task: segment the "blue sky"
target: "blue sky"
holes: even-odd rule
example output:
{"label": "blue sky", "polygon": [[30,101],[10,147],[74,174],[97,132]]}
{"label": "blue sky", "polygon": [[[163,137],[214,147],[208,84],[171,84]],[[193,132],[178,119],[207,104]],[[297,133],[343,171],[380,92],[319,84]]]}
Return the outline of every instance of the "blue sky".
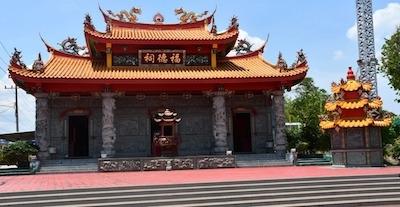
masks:
{"label": "blue sky", "polygon": [[[40,51],[45,59],[49,57],[39,37],[39,33],[50,43],[55,46],[68,36],[77,37],[80,43],[84,44],[83,31],[83,20],[86,13],[90,14],[97,29],[104,30],[105,25],[98,9],[98,3],[104,9],[109,9],[117,11],[135,6],[142,8],[142,15],[138,17],[140,22],[151,22],[153,15],[159,12],[164,15],[166,22],[173,23],[179,21],[172,10],[180,7],[200,13],[205,10],[213,11],[217,6],[216,21],[218,30],[225,30],[232,16],[236,14],[239,18],[240,28],[250,35],[248,38],[258,44],[270,34],[269,42],[264,55],[268,61],[275,63],[278,53],[282,52],[289,64],[296,58],[296,51],[303,48],[308,58],[310,69],[308,76],[313,78],[318,86],[329,91],[330,83],[344,78],[348,66],[352,66],[356,69],[356,62],[358,55],[358,49],[356,37],[351,29],[355,22],[355,0],[259,0],[246,1],[232,0],[203,0],[199,1],[191,0],[138,0],[134,1],[120,0],[41,0],[29,1],[15,0],[1,2],[0,23],[1,27],[0,40],[10,53],[15,47],[23,51],[23,59],[27,65],[32,63]],[[400,25],[400,0],[374,0],[376,45],[378,54],[383,40],[395,31],[395,25]],[[15,131],[12,90],[4,90],[4,86],[13,84],[4,72],[0,70],[0,133],[11,132]],[[35,107],[33,97],[20,90],[20,99],[21,131],[34,130]],[[378,86],[379,94],[383,99],[385,109],[400,114],[400,104],[394,102],[395,94],[390,88],[386,79],[380,76]],[[8,63],[9,58],[4,49],[0,47],[0,67],[6,70],[7,66],[1,59]]]}

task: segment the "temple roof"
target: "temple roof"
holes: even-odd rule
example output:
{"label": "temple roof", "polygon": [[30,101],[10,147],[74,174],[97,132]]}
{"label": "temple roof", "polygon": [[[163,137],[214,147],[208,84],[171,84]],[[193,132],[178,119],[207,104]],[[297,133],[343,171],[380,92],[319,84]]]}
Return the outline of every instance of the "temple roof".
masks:
{"label": "temple roof", "polygon": [[[122,21],[112,16],[108,13],[104,11],[100,6],[99,8],[104,18],[104,21],[109,24],[113,27],[119,27],[139,29],[180,29],[199,28],[203,28],[211,23],[213,20],[216,9],[209,15],[202,18],[196,19],[196,21],[183,22],[177,23],[164,23],[164,19],[160,13],[157,13],[154,18],[158,15],[162,17],[162,21],[161,22],[153,23],[144,23],[136,21],[132,22],[126,21]],[[136,18],[137,13],[133,14]],[[140,8],[135,8],[138,9]]]}
{"label": "temple roof", "polygon": [[305,65],[300,66],[291,70],[281,71],[275,66],[265,61],[257,51],[253,53],[232,58],[225,58],[219,62],[217,68],[213,68],[210,66],[168,66],[155,68],[150,66],[146,66],[128,67],[120,66],[113,68],[107,68],[106,65],[99,63],[92,63],[91,59],[87,57],[82,57],[60,53],[60,52],[53,51],[49,60],[44,66],[43,72],[39,72],[12,66],[9,70],[11,75],[14,76],[38,79],[72,79],[123,80],[190,80],[213,79],[236,79],[259,78],[277,78],[275,79],[290,77],[302,79],[309,68]]}
{"label": "temple roof", "polygon": [[[211,15],[201,18],[198,21],[196,15],[194,21],[183,22],[171,24],[166,24],[162,22],[154,23],[142,23],[136,22],[136,14],[131,13],[135,20],[131,22],[126,20],[124,21],[110,15],[105,12],[100,8],[107,26],[106,32],[97,31],[90,20],[85,23],[85,35],[88,37],[97,38],[97,40],[132,40],[155,41],[184,41],[188,40],[193,41],[216,41],[227,40],[228,43],[234,43],[239,34],[238,25],[236,23],[237,19],[235,19],[231,25],[226,31],[219,33],[212,31],[207,27],[213,21],[215,10]],[[198,44],[198,42],[193,42],[193,44]],[[137,7],[136,10],[140,10]],[[196,13],[192,13],[192,16]],[[147,44],[152,42],[146,42]]]}
{"label": "temple roof", "polygon": [[[207,30],[203,28],[177,29],[165,29],[161,30],[149,29],[138,29],[122,28],[118,27],[116,28],[112,28],[110,33],[106,33],[100,32],[86,28],[85,30],[85,34],[95,37],[103,39],[116,40],[140,40],[149,41],[149,40],[178,41],[194,40],[198,41],[207,40],[205,41],[225,40],[229,40],[234,42],[238,36],[239,32],[238,30],[233,30],[229,31],[219,34],[214,35]],[[197,44],[195,41],[193,44]],[[152,43],[148,42],[146,43]]]}

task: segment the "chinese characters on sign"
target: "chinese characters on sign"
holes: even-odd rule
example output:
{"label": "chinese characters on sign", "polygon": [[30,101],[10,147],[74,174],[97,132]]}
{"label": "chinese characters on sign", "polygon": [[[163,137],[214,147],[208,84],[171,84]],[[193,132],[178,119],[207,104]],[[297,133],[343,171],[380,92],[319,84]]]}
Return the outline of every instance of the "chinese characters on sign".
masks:
{"label": "chinese characters on sign", "polygon": [[141,51],[140,52],[140,64],[145,65],[158,64],[156,65],[165,64],[183,64],[184,62],[185,51],[183,50],[143,50]]}

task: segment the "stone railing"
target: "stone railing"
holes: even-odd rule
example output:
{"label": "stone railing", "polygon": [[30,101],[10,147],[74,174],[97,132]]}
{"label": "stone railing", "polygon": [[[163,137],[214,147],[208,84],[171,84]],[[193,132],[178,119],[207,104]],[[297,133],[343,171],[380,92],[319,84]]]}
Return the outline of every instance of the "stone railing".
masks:
{"label": "stone railing", "polygon": [[98,159],[98,171],[105,172],[128,171],[140,171],[163,170],[172,170],[195,169],[225,168],[232,168],[236,167],[236,163],[234,155],[211,155],[209,156],[195,156],[173,157],[146,157],[124,158],[102,158]]}

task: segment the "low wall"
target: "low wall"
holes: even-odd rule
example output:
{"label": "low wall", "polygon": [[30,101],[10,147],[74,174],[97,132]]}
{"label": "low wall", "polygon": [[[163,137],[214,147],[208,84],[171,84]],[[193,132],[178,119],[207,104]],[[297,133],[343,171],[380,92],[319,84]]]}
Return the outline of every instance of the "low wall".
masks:
{"label": "low wall", "polygon": [[231,155],[214,155],[212,156],[195,156],[173,157],[151,157],[117,158],[102,158],[98,159],[98,171],[103,172],[131,171],[139,171],[162,170],[173,170],[196,169],[201,169],[224,168],[232,168],[236,167],[236,163],[235,156]]}

